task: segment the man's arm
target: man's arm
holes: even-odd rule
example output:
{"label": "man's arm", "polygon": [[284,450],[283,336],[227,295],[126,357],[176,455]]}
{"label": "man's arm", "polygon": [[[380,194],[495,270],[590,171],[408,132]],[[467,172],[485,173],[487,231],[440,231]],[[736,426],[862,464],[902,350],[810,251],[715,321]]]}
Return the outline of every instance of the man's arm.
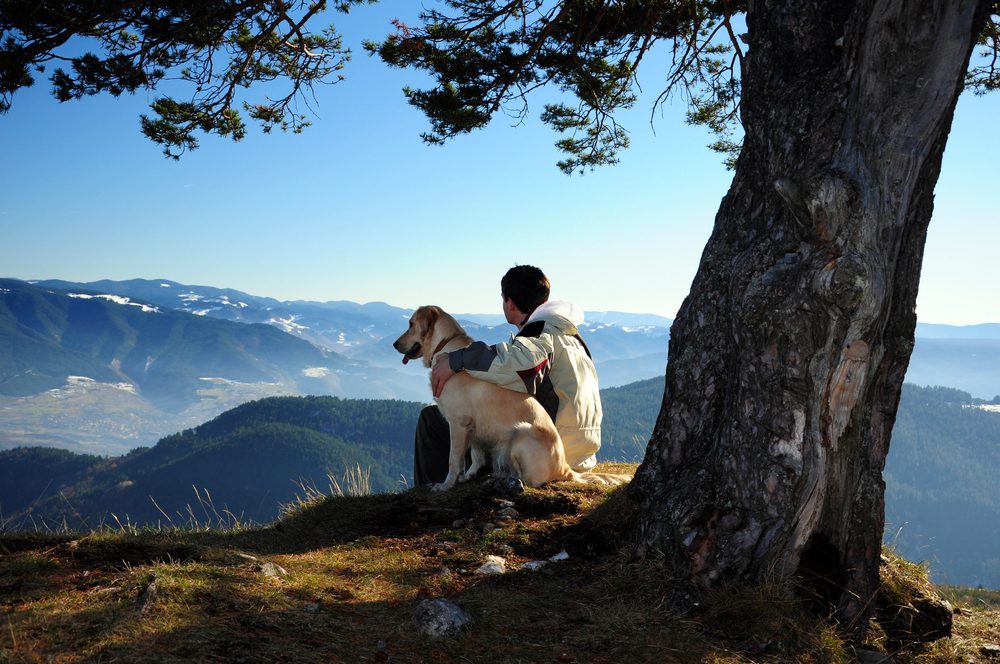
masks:
{"label": "man's arm", "polygon": [[[509,343],[502,342],[491,346],[481,342],[475,342],[468,347],[445,354],[446,360],[439,356],[432,368],[431,380],[433,393],[438,397],[445,383],[458,371],[465,370],[477,373],[477,377],[513,389],[521,389],[531,392],[529,385],[540,371],[546,370],[553,352],[552,341],[548,334],[535,337],[515,337],[514,341]],[[525,385],[522,389],[514,385]]]}
{"label": "man's arm", "polygon": [[487,371],[497,355],[495,346],[490,346],[481,341],[477,341],[464,348],[448,353],[442,353],[437,356],[432,367],[431,378],[432,392],[434,397],[439,397],[444,385],[457,372],[467,368],[472,370]]}
{"label": "man's arm", "polygon": [[449,365],[449,353],[440,353],[435,359],[431,373],[431,379],[432,393],[435,398],[439,397],[444,386],[456,372],[451,369]]}

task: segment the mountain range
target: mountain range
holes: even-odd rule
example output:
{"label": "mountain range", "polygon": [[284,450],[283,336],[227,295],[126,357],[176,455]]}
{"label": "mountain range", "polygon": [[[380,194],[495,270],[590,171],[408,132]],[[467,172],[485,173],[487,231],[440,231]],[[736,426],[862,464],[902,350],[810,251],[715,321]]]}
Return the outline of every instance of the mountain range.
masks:
{"label": "mountain range", "polygon": [[[0,450],[23,445],[44,445],[93,454],[121,454],[140,445],[149,445],[165,435],[197,425],[240,403],[268,396],[316,394],[342,397],[428,401],[427,373],[416,366],[403,367],[391,344],[413,311],[383,303],[281,301],[229,289],[181,284],[167,279],[83,282],[1,280],[0,285]],[[961,327],[920,323],[907,381],[923,385],[949,385],[986,399],[1000,393],[1000,324]],[[589,311],[581,331],[593,353],[604,388],[664,375],[671,320],[658,315]],[[461,314],[456,315],[473,337],[492,343],[508,337],[512,330],[499,314]]]}
{"label": "mountain range", "polygon": [[[46,445],[90,454],[120,454],[140,445],[148,445],[167,434],[196,425],[240,403],[266,396],[316,394],[355,398],[391,398],[416,401],[430,400],[426,372],[415,366],[404,367],[390,342],[402,331],[412,311],[382,303],[324,302],[282,302],[229,289],[185,285],[166,280],[79,283],[62,281],[27,282],[7,278],[0,281],[0,450],[23,445]],[[647,363],[647,358],[662,356],[667,343],[669,319],[651,315],[595,311],[584,331],[608,385],[621,384],[663,372]],[[508,336],[511,329],[498,314],[458,315],[472,336],[494,343]]]}

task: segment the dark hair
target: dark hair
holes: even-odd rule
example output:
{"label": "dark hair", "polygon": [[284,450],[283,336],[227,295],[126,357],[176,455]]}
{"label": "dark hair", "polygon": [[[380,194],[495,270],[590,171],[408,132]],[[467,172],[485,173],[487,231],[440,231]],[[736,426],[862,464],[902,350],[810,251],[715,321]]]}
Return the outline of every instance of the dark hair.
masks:
{"label": "dark hair", "polygon": [[517,265],[508,270],[501,280],[501,290],[503,298],[510,298],[520,311],[529,314],[534,311],[537,307],[548,300],[550,289],[549,280],[539,268],[528,265]]}

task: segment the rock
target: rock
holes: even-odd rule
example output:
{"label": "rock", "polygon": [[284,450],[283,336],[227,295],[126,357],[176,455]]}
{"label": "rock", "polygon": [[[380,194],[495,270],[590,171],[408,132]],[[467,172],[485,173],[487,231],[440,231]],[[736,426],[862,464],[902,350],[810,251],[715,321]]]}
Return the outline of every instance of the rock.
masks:
{"label": "rock", "polygon": [[530,571],[538,571],[547,564],[547,561],[527,561],[522,564],[520,568]]}
{"label": "rock", "polygon": [[486,557],[485,561],[476,571],[476,573],[487,575],[502,574],[506,572],[506,562],[504,558],[491,555]]}
{"label": "rock", "polygon": [[495,524],[489,522],[481,524],[480,528],[481,532],[485,535],[490,533],[497,529],[496,528]]}
{"label": "rock", "polygon": [[471,616],[456,604],[446,599],[439,598],[420,601],[414,612],[413,621],[419,633],[432,637],[437,637],[455,634],[471,622]]}
{"label": "rock", "polygon": [[516,504],[512,501],[504,499],[496,499],[496,503],[498,508],[502,509],[507,508],[513,508]]}
{"label": "rock", "polygon": [[520,516],[518,511],[512,507],[505,507],[498,511],[499,518],[505,518],[512,519]]}
{"label": "rock", "polygon": [[858,663],[861,664],[892,664],[893,662],[892,658],[887,654],[881,652],[863,649],[859,648],[855,648],[854,653]]}
{"label": "rock", "polygon": [[951,636],[953,621],[953,609],[947,601],[929,597],[920,597],[905,605],[895,605],[880,609],[878,619],[890,641],[897,644],[926,643],[942,638]]}
{"label": "rock", "polygon": [[452,528],[461,528],[465,526],[467,522],[463,519],[456,519],[452,524]]}
{"label": "rock", "polygon": [[984,644],[980,647],[979,651],[982,656],[988,659],[1000,659],[1000,645],[990,643]]}
{"label": "rock", "polygon": [[501,495],[510,496],[521,494],[524,490],[524,486],[522,482],[519,478],[503,477],[492,477],[487,482],[487,487],[491,490]]}
{"label": "rock", "polygon": [[280,578],[288,575],[287,571],[283,568],[275,563],[271,562],[267,562],[259,566],[259,570],[265,577],[274,578]]}
{"label": "rock", "polygon": [[243,553],[236,553],[235,555],[239,558],[249,561],[254,562],[258,560],[255,556]]}
{"label": "rock", "polygon": [[569,559],[569,555],[564,549],[549,558],[549,561],[554,562],[562,561]]}

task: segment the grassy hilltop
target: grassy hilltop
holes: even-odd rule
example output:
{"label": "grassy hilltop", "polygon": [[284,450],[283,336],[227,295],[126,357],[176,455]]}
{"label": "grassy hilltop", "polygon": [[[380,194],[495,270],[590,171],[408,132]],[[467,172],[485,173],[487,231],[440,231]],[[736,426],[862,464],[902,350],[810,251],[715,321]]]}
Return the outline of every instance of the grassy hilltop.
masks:
{"label": "grassy hilltop", "polygon": [[[478,482],[440,495],[421,490],[361,497],[318,498],[289,508],[284,518],[266,528],[205,529],[101,532],[85,535],[0,537],[1,662],[28,662],[215,662],[851,662],[855,655],[837,638],[835,627],[772,589],[710,593],[692,613],[673,610],[671,573],[657,560],[631,561],[619,527],[629,519],[623,491],[558,484],[510,497],[517,514],[501,517],[502,499]],[[894,662],[987,662],[1000,625],[1000,593],[959,594],[951,595],[962,609],[955,616],[955,635],[928,646],[905,646]],[[472,623],[457,635],[435,639],[419,635],[411,619],[419,600],[438,597],[451,599],[472,616]],[[890,555],[885,577],[902,578],[893,585],[911,594],[927,584],[923,571]],[[494,577],[475,573],[488,554],[504,557],[508,572]],[[569,557],[532,572],[519,569],[525,561],[546,560],[563,550]],[[884,650],[890,639],[874,624],[868,649]],[[630,472],[635,466],[604,465],[609,471]],[[272,563],[288,573],[267,577]]]}

